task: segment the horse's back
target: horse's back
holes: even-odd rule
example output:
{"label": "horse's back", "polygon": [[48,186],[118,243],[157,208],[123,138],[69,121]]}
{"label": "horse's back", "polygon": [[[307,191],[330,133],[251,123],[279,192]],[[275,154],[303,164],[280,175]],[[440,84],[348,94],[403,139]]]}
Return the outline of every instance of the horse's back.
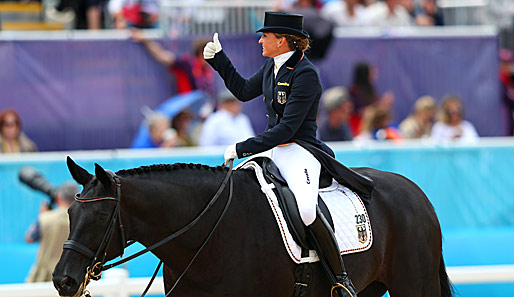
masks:
{"label": "horse's back", "polygon": [[[357,172],[373,179],[375,184],[370,203],[366,205],[372,224],[374,239],[372,250],[376,253],[382,263],[382,268],[379,272],[379,279],[386,284],[392,296],[438,296],[437,292],[432,291],[439,281],[439,265],[441,257],[441,229],[434,208],[425,193],[411,180],[399,174],[368,168],[352,168]],[[411,292],[406,291],[404,284],[412,281],[410,288],[420,288]],[[400,294],[392,294],[395,288],[403,290]]]}

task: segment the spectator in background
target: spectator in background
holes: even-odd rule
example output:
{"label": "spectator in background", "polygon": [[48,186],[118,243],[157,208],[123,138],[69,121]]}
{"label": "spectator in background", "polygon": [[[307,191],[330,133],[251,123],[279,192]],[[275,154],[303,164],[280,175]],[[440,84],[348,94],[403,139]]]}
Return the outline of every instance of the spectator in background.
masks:
{"label": "spectator in background", "polygon": [[354,105],[354,111],[351,116],[350,123],[353,135],[357,135],[360,133],[361,121],[366,109],[370,106],[381,105],[385,106],[387,108],[391,108],[394,101],[394,94],[390,92],[386,92],[381,98],[379,98],[374,85],[378,75],[376,68],[367,62],[358,62],[354,67],[353,71],[352,84],[350,88],[350,93],[351,99]]}
{"label": "spectator in background", "polygon": [[333,31],[334,25],[330,21],[325,19],[320,13],[321,3],[317,0],[297,0],[291,8],[287,10],[287,12],[304,15],[304,28],[310,36],[312,42],[310,45],[310,49],[305,53],[310,60],[315,61],[323,58],[325,55],[333,39]]}
{"label": "spectator in background", "polygon": [[441,10],[437,5],[436,0],[421,0],[421,12],[417,14],[415,19],[416,25],[421,26],[444,26],[443,14]]}
{"label": "spectator in background", "polygon": [[143,106],[142,111],[144,118],[144,124],[136,136],[131,145],[131,148],[137,149],[148,148],[166,148],[182,146],[192,146],[196,144],[194,140],[191,124],[193,116],[192,113],[187,110],[187,108],[182,110],[172,118],[166,114],[159,111],[155,111],[146,106]]}
{"label": "spectator in background", "polygon": [[501,49],[499,54],[500,60],[500,66],[499,77],[501,84],[501,90],[503,102],[506,112],[506,136],[514,136],[514,56],[512,52],[506,49]]}
{"label": "spectator in background", "polygon": [[405,7],[401,5],[401,0],[383,0],[375,3],[366,8],[366,24],[370,26],[386,27],[399,26],[410,26],[412,23],[412,18],[409,14]]}
{"label": "spectator in background", "polygon": [[350,101],[348,91],[343,87],[333,87],[325,91],[321,99],[323,110],[326,114],[325,118],[322,121],[318,129],[319,138],[324,141],[351,141],[353,137],[349,124],[349,119],[353,109],[353,103]]}
{"label": "spectator in background", "polygon": [[36,262],[31,269],[26,281],[29,282],[49,282],[52,278],[52,273],[63,251],[63,245],[69,234],[69,220],[67,210],[73,201],[75,196],[78,192],[78,188],[74,182],[67,182],[59,187],[56,197],[57,208],[50,210],[46,203],[42,204],[39,216],[36,222],[30,226],[26,234],[25,239],[27,243],[39,242],[40,244],[36,260]]}
{"label": "spectator in background", "polygon": [[333,23],[336,27],[364,26],[366,23],[366,10],[365,6],[360,3],[359,0],[335,0],[325,4],[321,10],[321,16]]}
{"label": "spectator in background", "polygon": [[413,0],[398,0],[398,4],[400,5],[406,10],[409,15],[411,19],[414,19],[416,17],[417,11],[417,3]]}
{"label": "spectator in background", "polygon": [[131,148],[159,148],[172,147],[176,146],[178,142],[177,137],[177,132],[171,128],[171,119],[167,115],[157,112],[152,111],[148,108],[145,113],[145,123],[148,129],[148,138],[144,141],[138,142],[133,144]]}
{"label": "spectator in background", "polygon": [[399,127],[403,137],[406,138],[426,138],[430,137],[431,130],[432,128],[436,110],[436,103],[433,97],[429,96],[423,96],[418,99],[415,103],[413,112],[405,119],[400,123]]}
{"label": "spectator in background", "polygon": [[210,115],[206,120],[203,125],[199,142],[199,146],[209,146],[230,145],[237,142],[243,141],[251,137],[255,136],[250,120],[246,115],[241,112],[242,108],[242,103],[233,96],[234,95],[227,90],[223,90],[218,96],[218,110]]}
{"label": "spectator in background", "polygon": [[[142,31],[138,29],[132,29],[132,41],[142,43],[155,60],[167,68],[171,74],[175,77],[177,93],[181,94],[189,92],[197,89],[205,91],[211,98],[216,98],[216,91],[214,79],[214,74],[212,68],[207,64],[203,58],[203,49],[208,40],[198,39],[193,43],[192,54],[188,53],[184,54],[179,58],[172,52],[161,46],[158,42],[147,39],[143,36]],[[216,102],[211,102],[214,106]]]}
{"label": "spectator in background", "polygon": [[159,4],[157,0],[110,0],[108,4],[108,10],[112,17],[115,29],[136,28],[146,29],[158,27],[159,11]]}
{"label": "spectator in background", "polygon": [[192,124],[193,114],[189,110],[185,109],[174,116],[171,122],[171,126],[176,132],[176,138],[177,142],[175,146],[181,146],[179,147],[188,146],[195,146],[197,143],[195,133],[192,128]]}
{"label": "spectator in background", "polygon": [[392,120],[391,112],[390,108],[383,106],[370,106],[366,111],[363,118],[362,124],[361,131],[354,139],[358,142],[363,142],[371,140],[389,140],[397,142],[401,141],[403,138],[399,130],[393,125]]}
{"label": "spectator in background", "polygon": [[37,145],[30,139],[28,138],[22,130],[21,120],[20,117],[16,111],[12,109],[5,109],[0,115],[0,153],[13,153],[34,152],[38,151]]}
{"label": "spectator in background", "polygon": [[431,134],[431,139],[438,141],[455,141],[468,142],[477,140],[479,136],[473,124],[465,120],[464,119],[464,112],[462,103],[460,97],[456,95],[446,95],[442,102],[441,108],[439,109],[437,122],[433,126]]}
{"label": "spectator in background", "polygon": [[56,20],[69,19],[70,17],[74,18],[74,29],[84,29],[97,30],[105,27],[103,20],[104,17],[103,12],[106,0],[60,0],[53,9],[51,8],[45,12],[50,20]]}

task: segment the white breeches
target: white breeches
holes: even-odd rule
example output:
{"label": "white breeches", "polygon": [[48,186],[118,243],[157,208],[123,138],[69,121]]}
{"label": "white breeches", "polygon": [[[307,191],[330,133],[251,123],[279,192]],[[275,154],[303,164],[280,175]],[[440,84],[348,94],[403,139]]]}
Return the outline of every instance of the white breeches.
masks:
{"label": "white breeches", "polygon": [[318,197],[319,181],[321,166],[318,160],[308,151],[296,143],[282,145],[271,149],[271,158],[275,163],[279,169],[281,174],[287,182],[296,199],[302,221],[307,226],[313,223],[316,217],[316,209]]}

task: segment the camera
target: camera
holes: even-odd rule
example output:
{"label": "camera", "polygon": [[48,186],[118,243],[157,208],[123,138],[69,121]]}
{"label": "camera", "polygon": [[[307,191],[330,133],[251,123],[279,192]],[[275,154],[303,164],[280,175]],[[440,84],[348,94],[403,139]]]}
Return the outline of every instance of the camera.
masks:
{"label": "camera", "polygon": [[57,194],[58,189],[48,182],[40,173],[36,171],[33,167],[28,166],[22,168],[19,172],[19,180],[33,189],[44,193],[44,194],[48,195],[49,199],[49,203],[48,204],[50,208],[53,208]]}

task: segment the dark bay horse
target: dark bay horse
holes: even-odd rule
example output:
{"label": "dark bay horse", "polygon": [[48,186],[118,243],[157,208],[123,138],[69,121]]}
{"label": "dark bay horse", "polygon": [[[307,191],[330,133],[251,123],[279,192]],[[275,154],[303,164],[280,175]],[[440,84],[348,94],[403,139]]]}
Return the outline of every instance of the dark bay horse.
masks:
{"label": "dark bay horse", "polygon": [[[94,176],[68,158],[68,167],[72,176],[84,188],[70,208],[70,239],[93,252],[99,250],[111,217],[119,208],[123,229],[116,224],[110,240],[106,247],[106,261],[121,255],[121,233],[128,240],[135,240],[148,247],[180,229],[196,218],[215,194],[227,173],[228,168],[189,164],[159,165],[146,166],[117,172],[116,177],[96,164]],[[356,171],[372,178],[376,184],[371,201],[367,208],[374,234],[374,243],[368,251],[343,256],[348,271],[360,297],[381,296],[388,290],[392,297],[425,297],[452,296],[452,286],[447,275],[442,255],[442,244],[440,226],[432,205],[419,187],[402,175],[366,168],[355,168]],[[170,296],[292,297],[295,265],[286,252],[272,212],[257,182],[253,171],[237,170],[233,172],[233,199],[218,227],[197,258]],[[167,292],[198,250],[221,214],[229,198],[228,186],[219,198],[193,228],[153,251],[164,263],[165,292]],[[92,260],[86,252],[79,252],[75,249],[65,249],[53,274],[53,281],[61,296],[77,296],[82,293],[86,271]],[[308,297],[330,296],[330,286],[319,263],[313,264],[313,277]],[[120,202],[116,201],[118,189]]]}

